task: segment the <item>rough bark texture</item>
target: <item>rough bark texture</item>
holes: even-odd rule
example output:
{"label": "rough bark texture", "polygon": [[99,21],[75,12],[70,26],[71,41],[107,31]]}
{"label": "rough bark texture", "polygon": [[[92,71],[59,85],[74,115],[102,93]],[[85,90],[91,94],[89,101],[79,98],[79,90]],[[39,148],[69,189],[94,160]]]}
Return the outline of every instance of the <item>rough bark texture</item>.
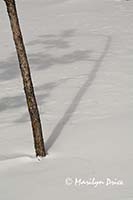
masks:
{"label": "rough bark texture", "polygon": [[32,127],[33,131],[34,145],[35,146],[36,156],[39,156],[44,157],[46,154],[44,146],[42,131],[41,123],[38,109],[33,86],[30,71],[29,65],[28,61],[24,44],[22,36],[18,18],[15,2],[15,0],[4,0],[6,4],[7,7],[7,11],[9,16],[11,27],[13,33],[13,37],[15,44],[19,62],[24,86],[24,90],[26,95],[26,99],[30,116],[31,120]]}

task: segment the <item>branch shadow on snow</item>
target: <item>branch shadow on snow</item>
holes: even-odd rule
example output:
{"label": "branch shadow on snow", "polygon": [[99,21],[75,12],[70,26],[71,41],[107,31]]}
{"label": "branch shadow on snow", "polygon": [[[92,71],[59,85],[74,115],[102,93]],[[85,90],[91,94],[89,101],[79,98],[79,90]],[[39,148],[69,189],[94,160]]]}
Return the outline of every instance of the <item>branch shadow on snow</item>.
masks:
{"label": "branch shadow on snow", "polygon": [[[55,34],[43,35],[38,38],[26,44],[29,48],[33,46],[40,45],[45,51],[40,53],[35,53],[28,55],[30,63],[31,70],[37,71],[41,70],[42,72],[50,67],[54,67],[54,65],[66,65],[82,61],[93,61],[94,65],[91,72],[89,72],[88,77],[86,76],[87,80],[85,82],[81,87],[76,95],[59,122],[57,124],[49,137],[46,142],[46,150],[48,151],[52,146],[60,135],[64,127],[68,122],[71,118],[72,115],[75,111],[83,96],[87,90],[92,84],[96,77],[98,71],[109,49],[111,41],[111,37],[103,35],[95,35],[105,38],[105,46],[99,58],[95,59],[91,58],[91,50],[83,50],[79,49],[70,52],[69,47],[70,49],[71,45],[70,39],[72,39],[75,35],[75,30],[72,29],[63,31],[59,34]],[[19,73],[18,61],[14,53],[9,59],[3,62],[0,62],[0,82],[12,80],[18,77]],[[38,93],[37,98],[39,106],[44,105],[46,100],[50,95],[52,90],[57,87],[65,81],[70,80],[69,79],[61,79],[56,82],[51,82],[35,87],[35,89]],[[5,97],[0,99],[0,112],[7,111],[5,110],[11,109],[25,107],[25,102],[24,95],[23,94],[10,97]],[[24,113],[19,119],[17,119],[13,122],[17,123],[23,123],[29,120],[28,113]],[[67,50],[69,53],[59,56],[55,56],[50,52],[57,49],[58,50]]]}
{"label": "branch shadow on snow", "polygon": [[[39,71],[39,70],[43,71],[50,68],[50,67],[54,67],[54,65],[66,65],[81,61],[86,61],[91,60],[90,53],[92,52],[89,50],[75,50],[67,53],[60,56],[56,56],[49,52],[54,49],[54,51],[57,49],[66,49],[68,50],[71,45],[70,43],[70,39],[74,37],[75,37],[75,30],[71,29],[67,30],[65,30],[62,32],[58,34],[48,34],[39,36],[39,38],[28,43],[27,42],[27,46],[33,46],[34,49],[36,45],[41,45],[41,49],[47,50],[47,53],[41,51],[41,53],[34,53],[30,55],[28,55],[30,63],[31,71]],[[20,73],[18,65],[17,56],[14,54],[10,57],[6,61],[0,62],[0,81],[10,81],[18,77]],[[22,107],[26,106],[25,98],[23,93],[20,95],[11,96],[1,98],[0,101],[0,112],[7,111],[5,110],[17,108],[18,109]],[[69,80],[69,78],[67,79],[60,79],[60,81],[56,82],[51,82],[35,87],[35,91],[37,91],[38,95],[37,94],[38,105],[40,106],[45,103],[45,102],[50,95],[50,93],[54,88],[59,86],[59,85],[65,81]],[[14,122],[23,123],[29,120],[29,116],[28,113],[24,113],[20,118],[15,120]]]}
{"label": "branch shadow on snow", "polygon": [[65,125],[68,123],[76,109],[80,102],[82,98],[88,89],[92,84],[96,77],[98,71],[109,49],[111,42],[111,37],[109,36],[102,36],[105,37],[106,41],[104,49],[100,56],[94,63],[94,64],[93,68],[91,72],[89,72],[87,80],[85,82],[79,90],[75,97],[74,96],[73,100],[69,106],[61,119],[57,124],[52,132],[52,133],[46,142],[46,151],[48,151],[52,146],[60,135]]}
{"label": "branch shadow on snow", "polygon": [[[0,112],[1,112],[14,109],[19,109],[23,107],[26,107],[26,100],[23,93],[22,94],[14,96],[6,97],[1,98],[0,101]],[[50,95],[50,92],[56,87],[57,87],[65,81],[66,80],[60,80],[62,81],[54,82],[50,82],[46,84],[38,85],[40,86],[35,87],[35,91],[37,91],[36,98],[37,96],[38,105],[40,106],[46,103],[47,99]],[[28,110],[27,112],[23,114],[20,118],[16,119],[14,122],[22,123],[26,122],[30,120],[29,117]],[[43,112],[40,113],[43,114]]]}
{"label": "branch shadow on snow", "polygon": [[[32,46],[39,45],[41,46],[41,52],[37,53],[28,54],[29,61],[31,69],[35,71],[48,69],[56,64],[67,64],[80,60],[82,55],[83,56],[88,53],[85,51],[75,51],[69,54],[66,54],[62,56],[57,57],[51,54],[49,50],[55,49],[55,53],[57,48],[58,49],[67,49],[71,46],[70,45],[69,39],[73,37],[74,37],[75,31],[76,30],[71,29],[69,30],[65,30],[62,32],[58,34],[51,34],[41,35],[38,39],[31,41],[26,44],[27,47],[32,48]],[[18,62],[16,55],[16,53],[13,53],[7,60],[0,62],[0,82],[13,80],[14,79],[18,77],[20,73],[19,69]],[[84,59],[84,58],[85,57],[81,58]],[[79,58],[77,57],[80,56]]]}

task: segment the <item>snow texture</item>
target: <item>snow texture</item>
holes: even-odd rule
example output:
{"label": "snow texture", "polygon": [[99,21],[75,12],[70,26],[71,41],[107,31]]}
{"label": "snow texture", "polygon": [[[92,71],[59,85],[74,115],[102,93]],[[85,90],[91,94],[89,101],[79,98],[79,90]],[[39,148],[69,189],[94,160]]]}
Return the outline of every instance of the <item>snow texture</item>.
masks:
{"label": "snow texture", "polygon": [[[133,157],[133,136],[132,132],[133,108],[133,20],[133,1],[117,0],[28,0],[17,0],[17,6],[20,20],[30,64],[42,122],[46,147],[48,154],[45,159],[35,159],[30,123],[25,101],[20,73],[5,6],[4,1],[0,1],[0,73],[0,200],[40,200],[47,199],[51,200],[56,199],[73,200],[133,200],[133,183],[132,179]],[[88,181],[93,178],[102,181],[108,178],[112,180],[122,180],[124,185],[100,185],[94,187],[85,183],[81,185],[74,185],[76,178]]]}

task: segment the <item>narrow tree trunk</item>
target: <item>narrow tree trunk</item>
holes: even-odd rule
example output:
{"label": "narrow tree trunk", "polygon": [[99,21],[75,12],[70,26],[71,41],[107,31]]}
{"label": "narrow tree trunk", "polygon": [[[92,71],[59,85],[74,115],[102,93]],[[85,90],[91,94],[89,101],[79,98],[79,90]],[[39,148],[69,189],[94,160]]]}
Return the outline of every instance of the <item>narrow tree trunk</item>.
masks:
{"label": "narrow tree trunk", "polygon": [[36,156],[39,156],[44,157],[46,154],[44,146],[41,123],[38,109],[33,86],[31,77],[29,64],[28,61],[24,44],[19,23],[16,7],[15,0],[4,0],[6,4],[7,10],[9,17],[14,40],[18,57],[19,63],[23,81],[25,94],[29,112],[31,120],[32,127],[33,131],[34,145],[35,146]]}

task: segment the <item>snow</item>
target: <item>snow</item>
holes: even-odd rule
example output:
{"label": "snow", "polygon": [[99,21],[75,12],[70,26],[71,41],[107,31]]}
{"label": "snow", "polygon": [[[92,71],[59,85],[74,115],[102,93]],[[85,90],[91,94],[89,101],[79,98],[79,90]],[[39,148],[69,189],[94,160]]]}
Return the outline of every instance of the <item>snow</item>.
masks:
{"label": "snow", "polygon": [[[0,55],[0,157],[0,200],[6,200],[53,199],[60,199],[123,200],[133,200],[132,185],[133,151],[132,144],[133,138],[132,134],[133,104],[133,70],[132,66],[133,60],[133,26],[132,22],[133,16],[133,1],[94,0],[31,0],[19,0],[17,4],[20,19],[30,63],[33,78],[38,101],[44,133],[45,142],[48,155],[42,159],[35,158],[32,137],[32,133],[31,129],[23,92],[23,88],[13,42],[10,31],[9,24],[4,2],[0,1],[0,9],[1,27],[0,42],[1,46]],[[76,178],[86,181],[94,178],[102,182],[108,178],[112,180],[122,180],[125,185],[106,186],[106,184],[95,187],[86,185],[76,186],[74,182]]]}

